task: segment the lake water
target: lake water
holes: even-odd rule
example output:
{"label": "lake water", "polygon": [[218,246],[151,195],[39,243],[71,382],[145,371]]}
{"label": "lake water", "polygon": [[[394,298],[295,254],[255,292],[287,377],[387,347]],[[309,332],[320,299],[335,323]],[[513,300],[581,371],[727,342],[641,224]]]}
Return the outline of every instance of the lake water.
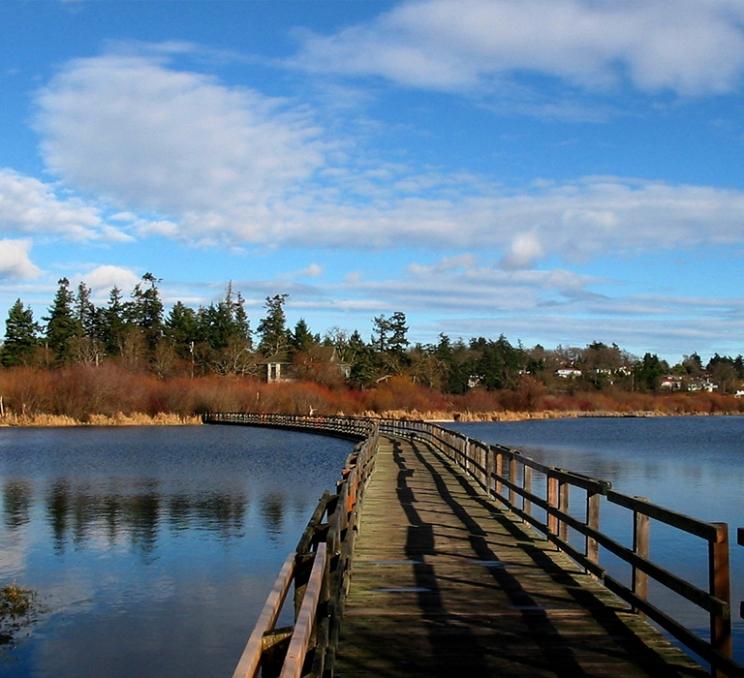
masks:
{"label": "lake water", "polygon": [[[744,597],[744,548],[736,544],[736,527],[744,527],[744,417],[609,418],[588,418],[556,420],[448,425],[474,438],[520,448],[527,455],[541,462],[611,481],[614,489],[625,494],[646,497],[657,504],[706,521],[728,522],[732,572],[732,617],[734,624],[734,653],[737,661],[744,663],[744,623],[739,616],[739,603]],[[650,526],[650,557],[655,561],[707,590],[707,544],[701,540],[652,520]],[[650,582],[649,599],[707,637],[707,616],[697,608]],[[601,520],[602,529],[628,546],[632,546],[632,520],[630,512],[603,502]],[[629,584],[630,569],[602,548],[599,562]],[[578,493],[571,505],[571,513],[583,518],[583,501]],[[574,534],[573,543],[584,545]]]}
{"label": "lake water", "polygon": [[188,427],[0,429],[0,586],[12,582],[36,590],[45,611],[14,646],[0,646],[0,674],[10,676],[189,676],[230,675],[282,562],[294,547],[323,490],[332,488],[352,444],[348,441],[306,434],[242,427]]}
{"label": "lake water", "polygon": [[[305,434],[244,427],[206,426],[121,428],[0,429],[0,586],[11,581],[37,590],[45,610],[15,646],[0,647],[0,674],[11,676],[230,675],[282,561],[294,547],[321,493],[334,485],[351,442]],[[735,546],[734,526],[744,526],[744,417],[717,418],[589,419],[450,425],[476,438],[520,447],[537,460],[610,480],[618,491],[648,497],[657,503],[703,519],[726,521],[731,526],[736,657],[744,662],[744,624],[738,618],[738,602],[744,595],[744,547]],[[651,557],[706,588],[706,553],[701,542],[651,521]],[[693,627],[706,631],[707,619],[689,605],[652,587],[651,598]],[[628,544],[631,525],[626,513],[603,505],[602,528]],[[602,564],[622,578],[630,576],[626,567],[601,550]],[[581,515],[578,499],[570,510]]]}

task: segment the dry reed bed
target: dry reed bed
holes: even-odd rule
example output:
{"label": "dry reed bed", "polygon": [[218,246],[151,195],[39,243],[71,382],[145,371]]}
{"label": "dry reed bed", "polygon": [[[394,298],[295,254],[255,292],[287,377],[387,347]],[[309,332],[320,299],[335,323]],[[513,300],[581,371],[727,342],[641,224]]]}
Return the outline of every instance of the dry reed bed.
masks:
{"label": "dry reed bed", "polygon": [[[677,416],[722,416],[741,414],[737,412],[689,412],[685,413],[643,410],[628,412],[606,411],[557,410],[529,411],[496,411],[472,412],[398,410],[392,410],[383,412],[366,411],[356,416],[404,420],[421,420],[433,423],[445,423],[510,422],[578,418],[639,418]],[[85,426],[168,426],[197,425],[201,424],[201,417],[162,412],[152,415],[137,412],[129,414],[119,412],[112,416],[100,414],[92,414],[83,421],[66,415],[46,414],[17,414],[10,412],[0,418],[0,427],[62,427]],[[340,416],[344,416],[344,412],[336,412]]]}
{"label": "dry reed bed", "polygon": [[139,413],[126,414],[119,412],[112,416],[97,414],[92,414],[85,420],[80,420],[66,415],[48,414],[21,414],[9,413],[0,418],[0,426],[13,427],[60,427],[83,426],[140,426],[153,425],[160,426],[193,425],[200,424],[202,419],[198,416],[184,416],[172,413],[161,412],[154,415]]}

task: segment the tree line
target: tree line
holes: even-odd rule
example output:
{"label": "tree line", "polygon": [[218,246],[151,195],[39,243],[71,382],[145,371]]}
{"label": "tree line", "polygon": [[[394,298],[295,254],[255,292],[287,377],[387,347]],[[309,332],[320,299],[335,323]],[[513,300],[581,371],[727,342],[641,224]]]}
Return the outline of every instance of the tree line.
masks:
{"label": "tree line", "polygon": [[529,348],[510,342],[503,334],[496,339],[480,337],[453,340],[442,333],[435,344],[410,343],[406,315],[399,311],[373,318],[371,335],[367,341],[357,329],[350,333],[336,328],[323,335],[313,332],[303,318],[289,329],[285,313],[286,293],[266,297],[262,316],[252,330],[245,306],[245,299],[228,284],[224,296],[218,301],[195,309],[178,300],[167,313],[158,287],[160,279],[146,272],[127,296],[116,286],[111,290],[106,304],[95,306],[90,288],[82,281],[73,289],[68,278],[62,278],[42,323],[34,319],[32,309],[19,299],[9,309],[4,342],[0,350],[0,363],[5,369],[22,366],[52,369],[76,365],[100,366],[105,361],[133,371],[149,372],[160,378],[218,375],[261,376],[267,361],[291,365],[296,378],[333,387],[345,384],[355,389],[367,389],[392,378],[404,378],[442,393],[463,394],[475,388],[491,391],[518,388],[528,380],[552,392],[611,389],[644,392],[662,390],[664,378],[671,374],[681,387],[708,380],[722,392],[736,391],[744,378],[744,361],[741,355],[734,357],[715,354],[705,365],[696,352],[671,365],[652,352],[638,358],[616,346],[594,341],[585,347]]}

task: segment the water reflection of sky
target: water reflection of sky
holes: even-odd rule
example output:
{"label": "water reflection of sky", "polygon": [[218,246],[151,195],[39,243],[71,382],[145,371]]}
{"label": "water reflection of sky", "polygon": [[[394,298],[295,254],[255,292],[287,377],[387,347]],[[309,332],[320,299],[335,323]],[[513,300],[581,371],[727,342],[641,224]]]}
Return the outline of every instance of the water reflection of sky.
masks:
{"label": "water reflection of sky", "polygon": [[11,675],[172,675],[226,674],[231,670],[282,560],[295,544],[320,494],[333,485],[350,446],[349,442],[315,436],[241,427],[5,430],[0,432],[0,491],[2,495],[2,518],[0,522],[0,582],[12,581],[37,589],[48,613],[16,647],[0,652],[0,673]]}
{"label": "water reflection of sky", "polygon": [[[630,495],[647,497],[655,503],[703,520],[729,523],[732,573],[732,590],[735,655],[739,661],[744,661],[744,623],[738,616],[739,601],[744,599],[744,548],[736,545],[736,527],[744,526],[744,417],[672,417],[668,418],[596,418],[451,425],[474,438],[518,448],[538,461],[611,481],[615,490]],[[652,519],[650,527],[650,555],[653,560],[707,590],[707,548],[705,542]],[[650,599],[673,613],[688,625],[707,633],[707,618],[695,607],[651,582]],[[603,502],[601,520],[603,530],[628,546],[633,542],[631,512]],[[627,582],[630,568],[602,548],[599,556],[603,565]],[[583,518],[583,499],[579,491],[572,494],[571,513]],[[573,534],[572,543],[583,546],[583,541]]]}

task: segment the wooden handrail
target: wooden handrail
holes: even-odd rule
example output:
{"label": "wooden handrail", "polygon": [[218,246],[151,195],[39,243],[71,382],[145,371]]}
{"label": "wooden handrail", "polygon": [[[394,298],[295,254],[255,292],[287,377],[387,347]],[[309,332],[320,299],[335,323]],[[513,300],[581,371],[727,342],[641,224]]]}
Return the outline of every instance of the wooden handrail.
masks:
{"label": "wooden handrail", "polygon": [[[711,664],[713,674],[739,675],[743,669],[731,659],[730,571],[727,526],[723,523],[708,523],[654,504],[645,498],[628,496],[613,490],[611,482],[538,462],[515,449],[471,439],[465,434],[422,421],[270,414],[232,413],[205,415],[206,423],[238,423],[328,433],[365,440],[364,446],[378,433],[409,438],[418,437],[452,460],[491,498],[498,501],[520,518],[544,534],[547,539],[595,576],[636,611],[646,615]],[[707,541],[708,550],[709,588],[705,591],[649,559],[649,517]],[[649,578],[706,610],[710,619],[710,640],[701,638],[647,600]],[[345,553],[344,567],[348,568],[354,540],[342,545],[342,517],[358,509],[359,463],[350,465],[348,459],[345,474],[337,489],[336,510],[323,529],[331,552]],[[633,547],[625,546],[600,530],[601,501],[625,508],[631,513],[634,529]],[[599,563],[600,546],[632,566],[632,579],[630,587],[609,575]],[[586,509],[584,521],[569,514],[569,487],[586,492]],[[569,528],[584,536],[583,553],[568,542]],[[533,490],[535,473],[544,475],[546,484],[544,499]],[[546,518],[543,523],[532,515],[533,506],[545,510]],[[738,542],[744,545],[744,528],[738,531]],[[331,642],[329,653],[332,661],[334,648]]]}
{"label": "wooden handrail", "polygon": [[254,678],[258,670],[263,650],[264,635],[273,629],[291,584],[294,571],[296,553],[293,552],[288,556],[283,565],[247,643],[232,678]]}
{"label": "wooden handrail", "polygon": [[300,678],[313,629],[322,587],[327,558],[327,545],[321,542],[318,546],[307,587],[290,642],[280,676],[280,678]]}

